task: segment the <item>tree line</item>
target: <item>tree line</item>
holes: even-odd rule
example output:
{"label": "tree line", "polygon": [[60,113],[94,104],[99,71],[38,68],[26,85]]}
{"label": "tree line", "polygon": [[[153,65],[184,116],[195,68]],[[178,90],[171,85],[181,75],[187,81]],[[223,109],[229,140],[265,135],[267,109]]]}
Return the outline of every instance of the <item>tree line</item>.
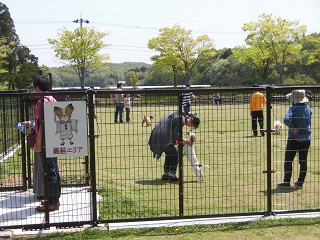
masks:
{"label": "tree line", "polygon": [[161,28],[157,37],[150,39],[148,43],[148,48],[158,53],[151,57],[152,64],[130,62],[120,63],[109,63],[109,54],[99,54],[99,51],[108,45],[103,42],[103,37],[107,34],[94,28],[79,27],[73,31],[65,29],[60,30],[56,39],[48,39],[58,58],[66,63],[63,67],[50,68],[46,66],[39,66],[37,57],[33,55],[29,49],[21,44],[8,9],[4,4],[0,2],[0,89],[11,89],[32,88],[32,79],[39,74],[40,69],[44,74],[52,73],[53,87],[79,87],[92,86],[104,88],[114,86],[119,82],[125,82],[125,85],[136,87],[140,85],[161,85],[208,84],[217,87],[245,86],[255,84],[294,85],[312,85],[320,83],[319,67],[320,37],[319,33],[306,34],[308,28],[304,25],[300,25],[298,21],[292,21],[266,14],[260,15],[257,22],[244,23],[242,30],[248,33],[245,39],[245,45],[231,48],[216,49],[214,43],[206,34],[194,37],[192,31],[181,27],[177,24],[172,27]]}

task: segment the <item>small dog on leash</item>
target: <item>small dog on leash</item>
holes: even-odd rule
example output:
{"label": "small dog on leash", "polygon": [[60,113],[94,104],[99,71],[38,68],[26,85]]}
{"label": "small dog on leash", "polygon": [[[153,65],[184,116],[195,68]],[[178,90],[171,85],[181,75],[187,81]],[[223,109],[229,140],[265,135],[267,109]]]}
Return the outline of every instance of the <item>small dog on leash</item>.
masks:
{"label": "small dog on leash", "polygon": [[282,121],[276,120],[274,122],[274,129],[273,130],[275,134],[280,134],[280,132],[281,132],[283,128],[283,124],[280,122]]}
{"label": "small dog on leash", "polygon": [[151,120],[153,119],[153,115],[151,115],[148,117],[144,115],[142,122],[142,125],[143,127],[145,122],[147,127],[150,126],[151,126]]}
{"label": "small dog on leash", "polygon": [[[191,147],[187,144],[184,145],[183,149],[183,153],[188,159],[190,163],[193,168],[194,172],[198,179],[198,182],[202,182],[203,181],[203,177],[202,168],[203,165],[199,162],[195,153],[195,149],[194,147],[196,139],[196,135],[190,130],[188,134],[189,138],[189,140],[193,143]],[[208,165],[204,165],[205,167],[209,167]]]}

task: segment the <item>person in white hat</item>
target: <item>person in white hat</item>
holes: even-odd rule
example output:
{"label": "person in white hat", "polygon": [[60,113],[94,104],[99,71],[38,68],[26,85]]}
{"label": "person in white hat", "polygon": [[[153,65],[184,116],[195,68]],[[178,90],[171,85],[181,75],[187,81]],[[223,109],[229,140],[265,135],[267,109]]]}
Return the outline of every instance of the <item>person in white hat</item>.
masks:
{"label": "person in white hat", "polygon": [[286,97],[292,104],[284,118],[284,124],[289,127],[287,144],[285,153],[284,164],[284,177],[283,182],[277,183],[278,187],[289,188],[291,187],[290,183],[292,174],[292,164],[296,154],[297,152],[299,156],[299,162],[300,168],[298,180],[294,183],[294,187],[300,189],[302,188],[305,181],[307,170],[307,158],[310,145],[311,137],[311,121],[312,111],[310,107],[307,103],[309,99],[306,97],[305,90],[293,90],[292,93],[287,94]]}

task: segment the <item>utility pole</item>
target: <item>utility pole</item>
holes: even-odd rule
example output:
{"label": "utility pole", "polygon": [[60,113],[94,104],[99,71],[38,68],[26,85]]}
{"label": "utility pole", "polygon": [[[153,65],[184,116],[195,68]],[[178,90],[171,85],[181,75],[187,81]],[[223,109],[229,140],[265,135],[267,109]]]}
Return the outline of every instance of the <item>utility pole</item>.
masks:
{"label": "utility pole", "polygon": [[[85,73],[85,68],[84,66],[80,66],[81,75],[80,78],[80,82],[81,88],[83,91],[84,87],[84,83]],[[77,19],[72,22],[76,23],[80,23],[80,28],[82,28],[82,23],[87,23],[88,25],[89,21],[89,20],[84,19],[81,17],[81,13],[80,15],[80,19]],[[81,37],[82,39],[82,36]]]}
{"label": "utility pole", "polygon": [[87,23],[88,25],[89,21],[89,20],[84,19],[80,18],[81,19],[77,19],[72,22],[76,23],[80,23],[80,27],[82,27],[82,23]]}

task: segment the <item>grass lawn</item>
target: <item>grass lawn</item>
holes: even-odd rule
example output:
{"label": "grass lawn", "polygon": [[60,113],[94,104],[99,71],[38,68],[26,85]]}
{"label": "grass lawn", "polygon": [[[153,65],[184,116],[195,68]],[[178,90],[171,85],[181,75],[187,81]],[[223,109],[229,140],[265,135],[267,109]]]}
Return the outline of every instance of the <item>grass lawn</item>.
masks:
{"label": "grass lawn", "polygon": [[[144,95],[141,100],[133,100],[131,107],[131,123],[114,124],[114,105],[106,96],[96,96],[100,100],[96,110],[98,117],[95,121],[95,134],[97,135],[95,149],[95,168],[99,199],[98,205],[99,213],[99,220],[106,223],[110,220],[161,218],[188,216],[255,213],[267,211],[268,190],[267,185],[268,181],[266,172],[269,158],[272,172],[270,180],[271,212],[319,209],[320,192],[319,187],[320,168],[319,163],[319,102],[312,102],[312,139],[308,159],[308,173],[303,189],[278,189],[275,184],[283,179],[283,162],[287,137],[287,126],[278,134],[270,133],[270,151],[268,156],[267,142],[268,136],[252,137],[248,98],[251,92],[231,94],[235,100],[223,101],[221,106],[214,105],[211,98],[213,91],[201,95],[201,100],[192,104],[191,110],[197,113],[201,121],[198,129],[193,129],[197,136],[195,148],[198,160],[209,168],[203,167],[204,181],[199,183],[186,157],[182,158],[181,170],[183,175],[178,176],[181,180],[181,184],[162,180],[164,154],[159,161],[154,159],[148,145],[149,134],[158,121],[167,113],[178,110],[177,96],[163,96],[155,94]],[[236,239],[232,232],[236,229],[241,239],[252,239],[249,235],[256,236],[260,230],[262,238],[269,236],[267,229],[271,229],[281,233],[286,228],[291,231],[291,223],[295,229],[290,237],[303,236],[303,232],[319,222],[318,218],[307,220],[287,220],[271,223],[265,221],[243,224],[227,224],[215,226],[186,227],[161,230],[117,230],[106,234],[110,237],[117,237],[117,233],[124,238],[134,236],[144,238],[160,239],[164,235],[171,239],[182,239],[206,238],[209,231],[212,238],[218,238],[219,233],[223,239]],[[84,179],[91,177],[85,174],[85,165],[82,157],[75,158],[59,158],[59,165],[62,178],[65,182],[83,183]],[[291,103],[284,101],[273,101],[271,113],[271,128],[274,120],[282,120]],[[153,115],[152,127],[141,126],[143,115]],[[294,163],[292,183],[297,180],[299,168],[296,156]],[[79,238],[87,239],[85,233],[99,236],[99,232],[86,230]],[[10,157],[0,170],[4,172],[10,165]],[[186,138],[189,130],[185,125],[182,137]],[[264,128],[267,127],[267,114],[264,110],[265,118]],[[15,161],[20,159],[15,155]],[[171,234],[165,235],[166,230]]]}
{"label": "grass lawn", "polygon": [[159,240],[165,239],[176,240],[213,239],[236,240],[254,240],[258,239],[265,240],[275,239],[284,240],[288,239],[297,240],[315,240],[319,239],[320,230],[319,226],[320,222],[320,218],[299,218],[295,219],[264,220],[251,222],[231,223],[212,225],[200,225],[176,227],[150,228],[113,230],[112,231],[94,230],[87,229],[81,232],[75,233],[64,233],[44,235],[33,237],[22,237],[16,239],[59,239],[63,240],[74,239],[94,239],[98,240],[109,239],[139,239],[148,240],[146,239]]}
{"label": "grass lawn", "polygon": [[[205,215],[235,213],[262,212],[267,211],[267,175],[262,173],[267,169],[267,136],[252,137],[251,122],[248,103],[235,102],[222,103],[222,106],[213,105],[210,100],[192,104],[192,111],[197,113],[201,120],[199,128],[193,131],[197,133],[196,151],[200,163],[210,166],[203,169],[205,177],[203,183],[198,183],[192,168],[184,156],[183,161],[183,186],[181,190],[178,183],[165,182],[161,180],[163,168],[164,155],[158,161],[154,159],[148,145],[148,138],[153,127],[141,127],[143,115],[154,115],[153,126],[166,114],[179,108],[173,103],[175,98],[161,102],[157,96],[148,98],[148,102],[133,102],[131,109],[131,123],[114,124],[114,107],[111,103],[97,107],[98,116],[96,130],[99,137],[96,142],[96,160],[97,182],[102,198],[99,203],[100,213],[100,220],[112,219],[162,217],[179,216],[179,194],[183,199],[183,215]],[[283,161],[287,136],[286,126],[280,134],[271,134],[271,166],[275,173],[271,175],[272,211],[281,211],[319,208],[319,166],[318,162],[319,150],[319,141],[317,137],[319,130],[319,115],[318,108],[314,108],[313,117],[313,139],[309,154],[309,169],[305,185],[302,190],[292,189],[280,189],[276,188],[276,182],[282,181],[283,175]],[[273,102],[271,121],[278,119],[282,120],[290,105],[288,102]],[[297,179],[299,165],[295,159],[292,183]],[[184,126],[183,131],[187,137],[188,128]],[[267,124],[265,119],[265,129]]]}

